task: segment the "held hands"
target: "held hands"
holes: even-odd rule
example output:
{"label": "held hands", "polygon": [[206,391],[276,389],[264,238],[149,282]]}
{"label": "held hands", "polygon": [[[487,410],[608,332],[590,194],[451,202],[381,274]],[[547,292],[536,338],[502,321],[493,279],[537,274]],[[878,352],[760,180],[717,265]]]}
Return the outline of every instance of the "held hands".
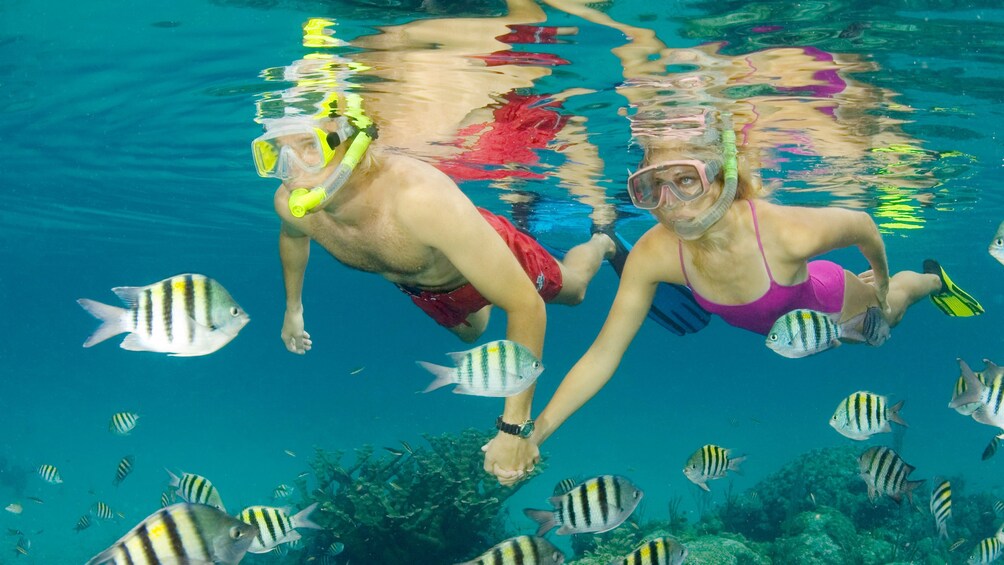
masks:
{"label": "held hands", "polygon": [[285,346],[290,352],[301,355],[310,350],[312,344],[309,334],[304,329],[304,324],[302,310],[298,312],[292,312],[287,309],[284,317],[284,321],[281,333],[281,337]]}
{"label": "held hands", "polygon": [[527,439],[500,432],[481,449],[485,453],[484,470],[495,477],[502,486],[513,486],[518,482],[526,478],[533,472],[536,463],[540,461],[539,447],[531,439]]}

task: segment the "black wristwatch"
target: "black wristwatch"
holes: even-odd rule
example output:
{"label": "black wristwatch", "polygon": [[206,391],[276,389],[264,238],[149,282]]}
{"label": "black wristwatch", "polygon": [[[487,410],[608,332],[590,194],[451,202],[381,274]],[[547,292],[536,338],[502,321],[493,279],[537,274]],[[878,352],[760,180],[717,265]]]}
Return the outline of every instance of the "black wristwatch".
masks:
{"label": "black wristwatch", "polygon": [[496,421],[496,427],[498,430],[508,434],[524,438],[524,439],[530,437],[534,430],[535,425],[533,419],[528,419],[521,424],[518,425],[505,422],[500,414]]}

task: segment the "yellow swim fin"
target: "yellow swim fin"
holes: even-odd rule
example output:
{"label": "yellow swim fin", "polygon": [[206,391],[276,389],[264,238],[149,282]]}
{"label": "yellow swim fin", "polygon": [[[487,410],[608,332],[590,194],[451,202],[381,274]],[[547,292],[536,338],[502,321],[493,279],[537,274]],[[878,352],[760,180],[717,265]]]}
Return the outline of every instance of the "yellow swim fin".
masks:
{"label": "yellow swim fin", "polygon": [[923,269],[925,273],[938,275],[941,280],[942,286],[940,293],[930,295],[933,303],[946,315],[956,317],[966,317],[979,315],[983,313],[984,309],[976,299],[954,284],[945,271],[938,262],[932,259],[926,259],[923,264]]}

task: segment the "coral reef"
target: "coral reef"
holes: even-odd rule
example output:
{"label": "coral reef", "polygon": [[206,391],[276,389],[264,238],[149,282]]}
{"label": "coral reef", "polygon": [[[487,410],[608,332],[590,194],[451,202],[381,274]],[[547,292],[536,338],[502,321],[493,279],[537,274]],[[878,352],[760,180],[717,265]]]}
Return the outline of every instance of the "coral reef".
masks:
{"label": "coral reef", "polygon": [[453,563],[472,558],[506,537],[502,514],[504,501],[520,489],[501,486],[484,473],[481,446],[494,435],[476,430],[467,430],[457,435],[423,436],[429,447],[385,448],[385,452],[377,454],[372,446],[357,448],[351,465],[343,464],[343,451],[328,452],[318,449],[311,464],[317,487],[307,489],[307,476],[297,480],[297,491],[309,494],[303,504],[320,503],[312,518],[326,530],[310,538],[306,551],[292,552],[284,563],[319,563],[333,542],[344,543],[344,552],[338,556],[338,562],[383,564],[423,562],[428,563]]}
{"label": "coral reef", "polygon": [[[668,519],[645,521],[639,512],[610,532],[572,536],[568,565],[607,565],[628,555],[643,542],[658,537],[674,537],[688,549],[687,563],[710,565],[791,565],[807,563],[826,565],[884,565],[892,563],[938,565],[964,562],[980,539],[994,535],[999,519],[994,510],[996,498],[986,493],[967,495],[964,480],[952,476],[953,501],[948,540],[939,539],[927,503],[929,488],[917,490],[914,503],[897,504],[886,496],[871,503],[857,469],[857,446],[815,450],[798,457],[745,492],[734,492],[730,483],[723,502],[716,505],[700,492],[694,501],[700,517],[694,524],[687,520],[681,494],[668,501]],[[483,472],[480,448],[492,434],[469,429],[457,435],[424,436],[428,446],[375,449],[369,445],[354,450],[354,457],[346,458],[344,452],[317,450],[309,472],[294,481],[303,504],[320,503],[312,518],[325,530],[306,536],[302,547],[280,547],[280,552],[246,558],[247,565],[266,563],[328,565],[347,563],[388,564],[409,563],[455,563],[470,559],[516,532],[507,531],[505,500],[519,489],[503,487]],[[333,544],[339,544],[336,557],[329,552]]]}

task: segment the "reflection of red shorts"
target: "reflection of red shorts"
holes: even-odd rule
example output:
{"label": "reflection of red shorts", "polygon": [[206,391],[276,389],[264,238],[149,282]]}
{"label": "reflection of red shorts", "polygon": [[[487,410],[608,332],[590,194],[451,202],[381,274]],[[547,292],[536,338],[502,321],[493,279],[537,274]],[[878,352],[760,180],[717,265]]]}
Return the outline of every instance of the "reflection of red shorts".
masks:
{"label": "reflection of red shorts", "polygon": [[[503,239],[511,250],[545,302],[552,300],[562,289],[562,278],[560,268],[556,260],[537,242],[530,236],[520,231],[506,219],[480,208],[479,212]],[[398,285],[401,290],[409,295],[414,303],[442,326],[452,328],[462,324],[469,325],[466,321],[467,317],[491,303],[468,282],[455,290],[444,292],[436,292]]]}
{"label": "reflection of red shorts", "polygon": [[[505,103],[493,111],[493,121],[465,127],[458,132],[457,146],[465,146],[464,140],[475,139],[475,143],[461,154],[448,160],[439,162],[435,166],[456,181],[514,178],[544,179],[544,175],[525,169],[540,162],[537,150],[544,150],[567,123],[569,117],[560,113],[561,102],[542,95],[524,95],[509,91],[503,98]],[[511,165],[522,165],[518,169]]]}

